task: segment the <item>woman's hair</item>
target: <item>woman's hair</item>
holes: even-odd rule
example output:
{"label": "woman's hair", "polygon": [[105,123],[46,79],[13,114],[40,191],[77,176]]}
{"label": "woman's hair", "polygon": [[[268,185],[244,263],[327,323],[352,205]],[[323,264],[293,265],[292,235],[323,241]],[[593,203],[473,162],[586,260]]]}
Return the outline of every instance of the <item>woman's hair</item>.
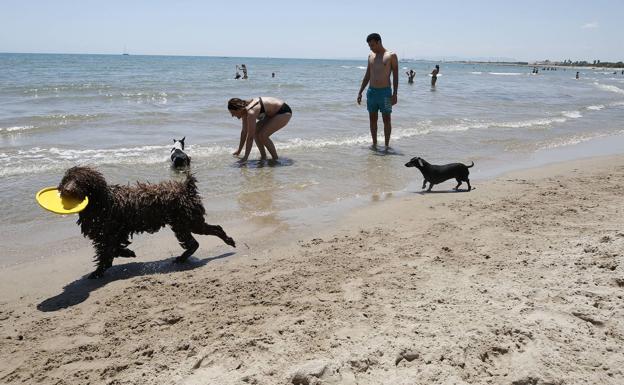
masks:
{"label": "woman's hair", "polygon": [[228,102],[228,110],[235,110],[233,111],[240,110],[246,108],[250,101],[243,100],[238,98],[231,98]]}

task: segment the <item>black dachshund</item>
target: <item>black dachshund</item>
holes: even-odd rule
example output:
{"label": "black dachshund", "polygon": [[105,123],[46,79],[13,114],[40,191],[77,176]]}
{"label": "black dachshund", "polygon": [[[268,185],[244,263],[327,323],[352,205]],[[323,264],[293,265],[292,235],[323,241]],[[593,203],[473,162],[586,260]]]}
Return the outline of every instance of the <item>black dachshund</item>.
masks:
{"label": "black dachshund", "polygon": [[423,175],[424,179],[422,187],[423,189],[426,187],[426,183],[429,182],[429,187],[427,191],[431,191],[433,185],[441,183],[449,179],[455,178],[459,184],[453,189],[457,190],[464,180],[468,185],[468,191],[470,191],[471,187],[469,179],[469,168],[474,166],[474,161],[469,167],[461,163],[454,163],[443,165],[433,165],[419,157],[415,157],[405,164],[406,167],[415,167],[419,169]]}
{"label": "black dachshund", "polygon": [[92,240],[96,253],[97,268],[88,278],[100,278],[106,269],[111,267],[114,257],[135,257],[135,253],[127,248],[130,243],[129,239],[136,233],[155,233],[166,225],[170,226],[180,244],[185,250],[183,254],[176,258],[176,262],[185,262],[200,246],[191,233],[217,236],[230,246],[235,247],[235,241],[228,236],[220,226],[207,224],[204,219],[205,210],[197,190],[195,177],[188,173],[185,182],[167,181],[155,184],[137,182],[136,186],[108,185],[102,174],[93,168],[85,167],[73,167],[67,170],[58,187],[62,198],[68,197],[81,200],[88,196],[89,202],[85,209],[79,213],[78,223],[84,236]]}

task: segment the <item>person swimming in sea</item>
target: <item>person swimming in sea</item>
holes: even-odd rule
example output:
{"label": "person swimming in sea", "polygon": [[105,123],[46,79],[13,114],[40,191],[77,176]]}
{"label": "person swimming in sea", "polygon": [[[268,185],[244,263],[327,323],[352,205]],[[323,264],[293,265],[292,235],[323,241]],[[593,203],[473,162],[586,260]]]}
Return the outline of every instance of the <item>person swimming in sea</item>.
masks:
{"label": "person swimming in sea", "polygon": [[406,74],[408,77],[408,83],[411,84],[413,83],[416,72],[412,69],[410,69],[410,70],[406,72]]}
{"label": "person swimming in sea", "polygon": [[440,68],[439,65],[436,65],[434,70],[431,73],[431,87],[435,87],[436,85],[437,80],[437,76],[439,72]]}

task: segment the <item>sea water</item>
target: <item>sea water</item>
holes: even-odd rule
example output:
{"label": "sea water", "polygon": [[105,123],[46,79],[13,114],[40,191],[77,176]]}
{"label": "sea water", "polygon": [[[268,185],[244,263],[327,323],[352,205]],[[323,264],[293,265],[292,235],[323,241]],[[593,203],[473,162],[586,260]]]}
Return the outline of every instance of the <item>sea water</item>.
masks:
{"label": "sea water", "polygon": [[[157,182],[185,177],[170,168],[169,157],[174,138],[186,137],[186,147],[211,223],[258,218],[279,218],[293,210],[312,210],[356,197],[371,197],[412,188],[414,181],[421,182],[419,173],[402,165],[415,155],[436,163],[475,161],[472,179],[539,152],[573,145],[596,138],[620,137],[624,132],[624,74],[603,69],[560,69],[532,75],[532,67],[520,66],[400,61],[398,103],[393,107],[391,151],[372,151],[365,97],[361,106],[355,100],[366,69],[365,52],[362,60],[321,60],[254,58],[27,54],[0,54],[0,232],[7,234],[53,238],[59,223],[75,227],[72,220],[43,211],[34,201],[35,192],[44,187],[57,185],[66,169],[77,164],[97,167],[111,183]],[[241,121],[231,117],[226,107],[229,97],[250,98],[273,95],[286,101],[294,111],[290,123],[271,137],[282,160],[276,165],[254,162],[240,168],[232,154],[239,142]],[[431,88],[428,75],[436,64],[442,66],[436,88]],[[237,64],[247,65],[249,80],[234,79]],[[0,249],[18,253],[6,235]],[[408,85],[406,71],[416,70],[415,82]],[[383,144],[383,123],[379,117],[378,141]],[[260,156],[254,147],[250,160]],[[46,236],[44,228],[56,227]]]}

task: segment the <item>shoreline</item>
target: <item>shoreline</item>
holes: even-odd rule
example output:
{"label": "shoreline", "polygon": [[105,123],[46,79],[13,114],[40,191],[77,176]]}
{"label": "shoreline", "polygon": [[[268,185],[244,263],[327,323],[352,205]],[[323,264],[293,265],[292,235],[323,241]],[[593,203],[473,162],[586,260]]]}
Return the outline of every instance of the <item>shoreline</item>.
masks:
{"label": "shoreline", "polygon": [[416,378],[423,383],[618,383],[624,380],[624,313],[619,305],[624,295],[623,255],[624,235],[619,224],[624,207],[620,198],[624,168],[624,154],[563,162],[514,172],[481,183],[470,194],[413,193],[360,207],[316,234],[297,234],[263,245],[241,240],[239,249],[231,250],[208,237],[201,238],[201,252],[181,269],[162,259],[163,252],[177,248],[172,234],[166,243],[150,239],[138,245],[136,254],[152,256],[114,265],[100,281],[83,280],[78,272],[91,267],[82,248],[54,264],[37,264],[40,275],[17,267],[0,270],[2,299],[0,351],[8,359],[0,364],[0,381],[11,384],[26,381],[65,384],[76,382],[137,384],[258,383],[314,383],[343,384],[406,384]]}
{"label": "shoreline", "polygon": [[[316,205],[283,210],[272,210],[261,216],[254,216],[238,220],[230,220],[219,223],[228,233],[235,229],[236,240],[241,239],[245,243],[261,244],[263,238],[276,236],[288,239],[290,235],[285,232],[294,232],[298,234],[309,234],[331,225],[353,209],[360,209],[370,204],[402,197],[421,190],[422,175],[414,169],[412,180],[406,183],[402,189],[354,196],[332,202],[322,202]],[[476,188],[480,183],[493,180],[511,172],[533,169],[558,163],[583,159],[624,154],[624,130],[622,134],[599,137],[571,145],[528,153],[524,152],[508,153],[498,159],[481,162],[471,169],[471,179]],[[22,237],[25,232],[19,227],[6,227],[13,241],[5,247],[5,252],[17,254],[13,257],[7,257],[0,264],[0,272],[4,269],[26,264],[41,263],[50,257],[57,258],[63,253],[90,253],[91,243],[81,235],[79,228],[75,223],[77,216],[71,216],[52,216],[52,225],[47,221],[41,221],[30,227],[29,235],[34,231],[38,236],[37,243],[33,244],[30,236]],[[153,242],[175,245],[166,249],[170,254],[163,254],[161,258],[177,256],[181,251],[173,237],[171,231],[168,227],[154,234],[139,234],[134,237],[132,245],[142,250]],[[451,180],[435,187],[434,191],[450,191],[455,182]],[[196,237],[201,245],[199,252],[205,248],[204,243],[213,247],[220,243],[210,242],[210,237]],[[207,211],[210,212],[209,202],[205,201]],[[211,224],[210,213],[206,219]],[[53,215],[46,212],[41,215]],[[407,153],[404,160],[409,160]]]}

